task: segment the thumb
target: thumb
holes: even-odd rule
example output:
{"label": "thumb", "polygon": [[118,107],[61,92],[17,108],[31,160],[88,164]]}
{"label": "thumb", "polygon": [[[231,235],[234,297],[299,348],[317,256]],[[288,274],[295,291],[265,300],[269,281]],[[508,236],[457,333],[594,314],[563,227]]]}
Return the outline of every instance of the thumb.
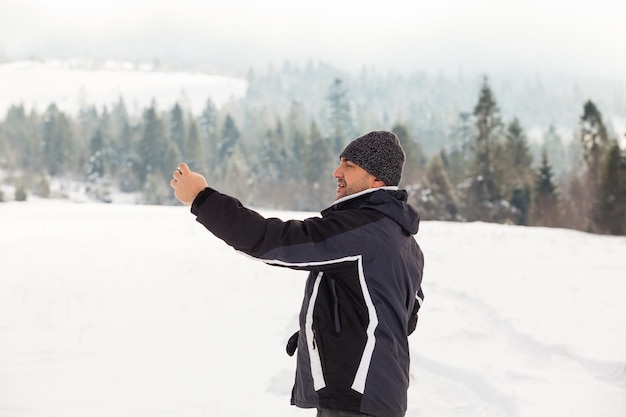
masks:
{"label": "thumb", "polygon": [[186,163],[181,163],[179,166],[179,168],[182,174],[187,174],[191,172],[190,168],[189,167]]}

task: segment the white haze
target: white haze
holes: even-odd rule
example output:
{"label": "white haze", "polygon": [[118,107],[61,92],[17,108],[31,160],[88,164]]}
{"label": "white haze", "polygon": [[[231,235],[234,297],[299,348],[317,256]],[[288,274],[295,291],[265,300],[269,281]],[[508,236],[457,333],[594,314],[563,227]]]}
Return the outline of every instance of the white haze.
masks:
{"label": "white haze", "polygon": [[[0,204],[0,411],[1,417],[103,417],[314,416],[313,410],[300,410],[288,405],[296,361],[284,352],[285,341],[295,331],[306,273],[267,266],[235,252],[197,224],[187,208],[116,204],[110,205],[34,199],[25,203],[11,202]],[[426,297],[416,332],[410,338],[412,359],[408,417],[432,416],[549,417],[624,417],[626,406],[626,237],[599,236],[574,231],[477,223],[423,222],[417,238],[426,255],[424,286]],[[301,218],[313,214],[261,211],[266,215]]]}
{"label": "white haze", "polygon": [[623,78],[626,73],[626,57],[623,53],[625,3],[621,0],[563,0],[549,1],[479,0],[470,2],[461,0],[418,1],[390,0],[385,2],[320,0],[313,2],[232,0],[228,2],[187,0],[82,2],[73,0],[5,0],[0,2],[0,59],[16,60],[38,57],[45,59],[94,58],[150,62],[157,59],[184,66],[202,66],[242,71],[253,65],[279,64],[286,60],[304,63],[308,60],[323,60],[353,70],[366,66],[403,71],[422,70],[456,75],[461,72],[484,73],[526,71],[580,74]]}

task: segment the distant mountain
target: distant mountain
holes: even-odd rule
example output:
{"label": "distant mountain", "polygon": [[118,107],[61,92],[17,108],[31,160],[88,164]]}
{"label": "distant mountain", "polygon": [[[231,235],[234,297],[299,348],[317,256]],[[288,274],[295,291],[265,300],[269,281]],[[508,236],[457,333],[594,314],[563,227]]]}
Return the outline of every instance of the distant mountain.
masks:
{"label": "distant mountain", "polygon": [[54,102],[61,110],[75,115],[81,107],[93,105],[100,109],[105,106],[112,107],[122,96],[130,112],[140,112],[155,99],[159,107],[163,109],[171,107],[176,101],[187,107],[194,113],[199,113],[209,97],[218,107],[231,98],[239,98],[246,94],[247,83],[244,79],[196,72],[167,71],[150,65],[136,65],[128,62],[69,60],[56,60],[54,61],[23,61],[0,64],[0,120],[4,117],[8,108],[15,104],[22,104],[29,109],[35,109],[41,112]]}

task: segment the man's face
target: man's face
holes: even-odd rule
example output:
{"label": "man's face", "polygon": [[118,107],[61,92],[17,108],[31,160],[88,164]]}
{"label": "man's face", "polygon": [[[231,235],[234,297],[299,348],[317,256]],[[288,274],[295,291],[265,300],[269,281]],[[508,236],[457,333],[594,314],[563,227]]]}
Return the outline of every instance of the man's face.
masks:
{"label": "man's face", "polygon": [[337,179],[336,200],[367,189],[379,187],[385,184],[356,164],[341,157],[340,163],[333,173],[333,176]]}

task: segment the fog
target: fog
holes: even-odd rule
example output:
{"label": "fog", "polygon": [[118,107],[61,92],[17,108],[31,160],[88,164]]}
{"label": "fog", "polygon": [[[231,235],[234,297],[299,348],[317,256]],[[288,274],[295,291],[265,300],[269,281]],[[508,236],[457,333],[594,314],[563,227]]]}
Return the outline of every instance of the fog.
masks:
{"label": "fog", "polygon": [[352,71],[364,66],[403,71],[423,71],[448,73],[477,72],[487,73],[519,71],[568,73],[622,78],[626,71],[626,57],[621,52],[625,33],[621,20],[626,14],[626,4],[618,0],[542,2],[538,0],[520,1],[480,0],[476,1],[444,0],[435,2],[390,0],[385,2],[320,0],[306,3],[271,0],[260,3],[249,0],[236,0],[227,2],[186,0],[170,1],[133,1],[83,2],[68,0],[0,0],[0,61],[30,58],[97,58],[151,62],[156,60],[178,66],[241,73],[251,66],[279,64],[286,60],[297,63],[322,60]]}

